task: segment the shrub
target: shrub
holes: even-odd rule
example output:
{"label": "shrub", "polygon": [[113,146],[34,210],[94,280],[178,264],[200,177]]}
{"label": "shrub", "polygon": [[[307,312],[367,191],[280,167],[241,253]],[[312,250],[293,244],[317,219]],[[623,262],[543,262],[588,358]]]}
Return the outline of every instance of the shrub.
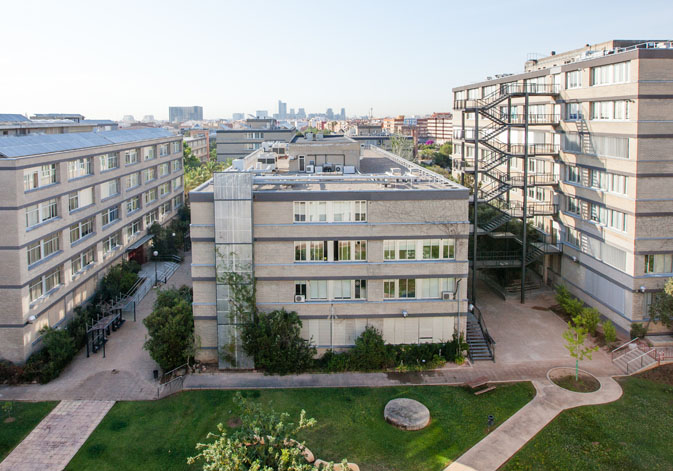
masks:
{"label": "shrub", "polygon": [[0,360],[0,384],[6,383],[7,384],[16,384],[21,383],[24,372],[23,368],[19,366],[15,365],[10,362],[4,360]]}
{"label": "shrub", "polygon": [[36,380],[42,383],[46,383],[57,377],[73,358],[77,351],[74,340],[66,330],[56,329],[46,327],[41,330],[43,347],[42,349],[34,354],[28,360],[24,372],[24,379],[31,380]]}
{"label": "shrub", "polygon": [[171,370],[187,362],[194,352],[194,338],[193,317],[191,303],[191,289],[183,287],[177,290],[164,290],[163,294],[158,295],[154,311],[142,321],[147,328],[149,337],[143,346],[164,371]]}
{"label": "shrub", "polygon": [[596,329],[600,320],[600,315],[599,311],[595,308],[583,308],[580,313],[580,315],[573,319],[575,323],[584,327],[592,336],[596,336]]}
{"label": "shrub", "polygon": [[112,299],[119,295],[128,293],[138,279],[138,273],[140,266],[135,262],[123,262],[112,267],[104,277],[99,288],[99,292],[97,297],[103,300],[107,300]]}
{"label": "shrub", "polygon": [[394,364],[394,357],[386,347],[382,334],[378,330],[372,326],[367,326],[363,332],[356,338],[354,347],[350,352],[350,368],[355,370],[366,371],[383,369]]}
{"label": "shrub", "polygon": [[631,339],[638,338],[643,338],[647,333],[647,327],[641,324],[637,323],[633,323],[631,324],[630,335]]}
{"label": "shrub", "polygon": [[243,349],[246,353],[254,358],[255,367],[262,369],[269,374],[277,374],[300,373],[312,366],[316,349],[310,342],[302,338],[300,334],[302,323],[297,313],[293,311],[289,312],[282,309],[266,313],[260,313],[256,315],[252,322],[245,324],[242,330]]}
{"label": "shrub", "polygon": [[616,341],[617,337],[616,333],[616,329],[614,325],[610,320],[607,319],[602,322],[602,326],[605,339],[606,343],[610,344]]}

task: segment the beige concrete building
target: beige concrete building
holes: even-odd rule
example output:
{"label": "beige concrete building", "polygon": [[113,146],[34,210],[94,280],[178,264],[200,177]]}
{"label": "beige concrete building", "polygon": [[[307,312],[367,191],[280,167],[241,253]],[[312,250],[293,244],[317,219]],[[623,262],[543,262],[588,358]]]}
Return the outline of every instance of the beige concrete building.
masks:
{"label": "beige concrete building", "polygon": [[87,119],[83,116],[78,114],[41,114],[33,116],[29,119],[21,114],[6,114],[0,113],[0,137],[5,136],[19,136],[33,134],[60,134],[78,132],[109,131],[118,129],[118,124],[110,120],[99,120]]}
{"label": "beige concrete building", "polygon": [[[467,189],[388,152],[373,147],[360,153],[360,145],[348,138],[325,138],[321,141],[302,139],[289,144],[273,161],[271,152],[261,148],[189,194],[192,218],[194,310],[198,358],[204,361],[219,361],[221,367],[250,368],[253,362],[241,351],[237,321],[229,312],[229,289],[215,274],[227,270],[251,271],[257,283],[257,304],[263,312],[282,308],[298,312],[303,323],[302,336],[313,341],[320,351],[351,347],[356,337],[370,324],[382,332],[387,343],[437,342],[450,339],[455,332],[465,330],[467,306],[466,296],[467,256]],[[235,356],[231,363],[222,358],[223,352]]]}
{"label": "beige concrete building", "polygon": [[[673,183],[673,43],[669,41],[630,41],[614,40],[526,62],[524,73],[503,75],[487,81],[454,88],[454,172],[479,175],[479,202],[500,211],[494,219],[476,222],[483,237],[505,236],[502,230],[508,219],[524,217],[537,228],[542,243],[522,254],[531,276],[546,282],[566,284],[574,294],[627,330],[632,322],[646,322],[652,297],[662,290],[665,280],[673,275]],[[479,268],[490,269],[488,253],[477,253]]]}
{"label": "beige concrete building", "polygon": [[452,141],[453,117],[451,113],[433,113],[430,117],[426,118],[426,132],[424,136],[425,138],[433,140],[439,145]]}
{"label": "beige concrete building", "polygon": [[0,236],[0,296],[3,306],[0,310],[0,358],[21,363],[40,345],[40,328],[62,326],[76,307],[91,297],[100,278],[108,267],[124,258],[142,259],[145,230],[155,221],[165,223],[183,203],[182,138],[160,129],[69,134],[0,137],[0,217],[4,223]]}
{"label": "beige concrete building", "polygon": [[296,130],[279,127],[276,120],[269,118],[266,119],[258,118],[247,119],[241,129],[218,129],[216,137],[217,143],[217,157],[218,161],[223,161],[242,158],[254,151],[260,148],[263,142],[289,142],[296,135]]}
{"label": "beige concrete building", "polygon": [[208,162],[210,154],[209,145],[208,131],[203,131],[202,133],[194,134],[188,137],[184,137],[184,142],[190,147],[194,156],[198,158],[202,162]]}

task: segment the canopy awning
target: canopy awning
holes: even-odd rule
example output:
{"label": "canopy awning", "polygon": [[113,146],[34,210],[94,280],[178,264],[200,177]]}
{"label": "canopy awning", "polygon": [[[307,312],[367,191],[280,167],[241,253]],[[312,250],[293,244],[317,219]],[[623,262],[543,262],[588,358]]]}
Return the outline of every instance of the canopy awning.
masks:
{"label": "canopy awning", "polygon": [[127,252],[130,251],[134,250],[138,248],[153,238],[153,235],[148,234],[139,239],[129,246],[126,250]]}

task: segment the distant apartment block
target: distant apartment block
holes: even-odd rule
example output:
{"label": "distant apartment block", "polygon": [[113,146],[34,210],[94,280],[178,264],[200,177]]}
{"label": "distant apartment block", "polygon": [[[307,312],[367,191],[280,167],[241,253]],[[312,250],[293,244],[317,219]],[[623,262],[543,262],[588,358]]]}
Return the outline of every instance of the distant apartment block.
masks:
{"label": "distant apartment block", "polygon": [[131,258],[141,261],[145,258],[148,241],[145,230],[155,222],[165,224],[183,203],[182,138],[162,129],[139,129],[65,134],[0,137],[0,215],[4,227],[0,234],[0,296],[3,306],[0,310],[0,359],[22,363],[40,345],[42,328],[64,326],[76,307],[89,299],[107,268],[123,259]]}
{"label": "distant apartment block", "polygon": [[252,360],[241,350],[238,321],[229,311],[230,288],[216,274],[231,270],[253,274],[256,281],[258,307],[264,311],[279,309],[297,311],[303,323],[302,336],[313,341],[319,353],[351,347],[367,325],[376,327],[390,344],[448,341],[456,332],[464,332],[467,321],[467,285],[468,189],[391,153],[374,148],[362,150],[358,142],[344,136],[315,138],[309,134],[274,149],[259,149],[234,162],[228,171],[216,174],[211,181],[190,192],[192,222],[194,307],[195,331],[199,341],[196,355],[201,361],[218,362],[222,368],[252,368]]}
{"label": "distant apartment block", "polygon": [[244,113],[233,113],[232,115],[232,119],[235,121],[242,120],[244,119],[245,115]]}
{"label": "distant apartment block", "polygon": [[202,162],[208,161],[210,156],[209,135],[209,130],[203,130],[201,131],[190,131],[189,136],[184,138],[184,142],[191,148],[192,154]]}
{"label": "distant apartment block", "polygon": [[275,141],[284,142],[289,142],[296,133],[294,128],[291,129],[279,127],[276,120],[271,118],[262,119],[256,118],[254,119],[247,119],[243,129],[218,129],[216,137],[217,141],[217,160],[222,162],[232,159],[242,158],[249,154],[253,151],[260,148],[263,142],[271,142]]}
{"label": "distant apartment block", "polygon": [[203,106],[170,106],[169,109],[169,121],[172,123],[179,123],[192,120],[193,121],[203,121]]}
{"label": "distant apartment block", "polygon": [[421,135],[430,140],[432,140],[441,145],[452,140],[453,116],[451,113],[434,113],[429,117],[425,119],[425,133],[421,133]]}
{"label": "distant apartment block", "polygon": [[[520,258],[512,266],[527,267],[525,285],[543,282],[567,285],[571,292],[628,331],[631,322],[647,322],[650,303],[673,273],[673,112],[673,42],[613,40],[526,62],[524,73],[504,75],[482,82],[454,88],[454,168],[457,176],[468,174],[479,176],[479,205],[489,206],[494,218],[478,221],[480,238],[490,238],[489,250],[493,250],[509,219],[522,218],[538,230],[533,242],[526,244]],[[478,249],[478,270],[493,281],[495,265],[508,265],[501,254],[498,261]]]}
{"label": "distant apartment block", "polygon": [[4,114],[0,113],[0,136],[20,136],[32,134],[60,134],[78,132],[107,131],[118,129],[118,124],[110,120],[99,120],[85,119],[83,115],[57,114],[38,114],[33,116],[29,119],[20,114]]}

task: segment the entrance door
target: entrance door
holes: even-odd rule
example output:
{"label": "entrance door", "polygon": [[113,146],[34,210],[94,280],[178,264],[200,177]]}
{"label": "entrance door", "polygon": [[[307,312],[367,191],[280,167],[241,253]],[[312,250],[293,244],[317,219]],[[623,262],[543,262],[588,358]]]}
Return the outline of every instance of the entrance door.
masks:
{"label": "entrance door", "polygon": [[145,261],[143,246],[142,245],[136,249],[132,250],[129,254],[129,260],[133,260],[142,265]]}
{"label": "entrance door", "polygon": [[299,155],[299,172],[304,172],[305,170],[305,156],[301,155],[300,157]]}

